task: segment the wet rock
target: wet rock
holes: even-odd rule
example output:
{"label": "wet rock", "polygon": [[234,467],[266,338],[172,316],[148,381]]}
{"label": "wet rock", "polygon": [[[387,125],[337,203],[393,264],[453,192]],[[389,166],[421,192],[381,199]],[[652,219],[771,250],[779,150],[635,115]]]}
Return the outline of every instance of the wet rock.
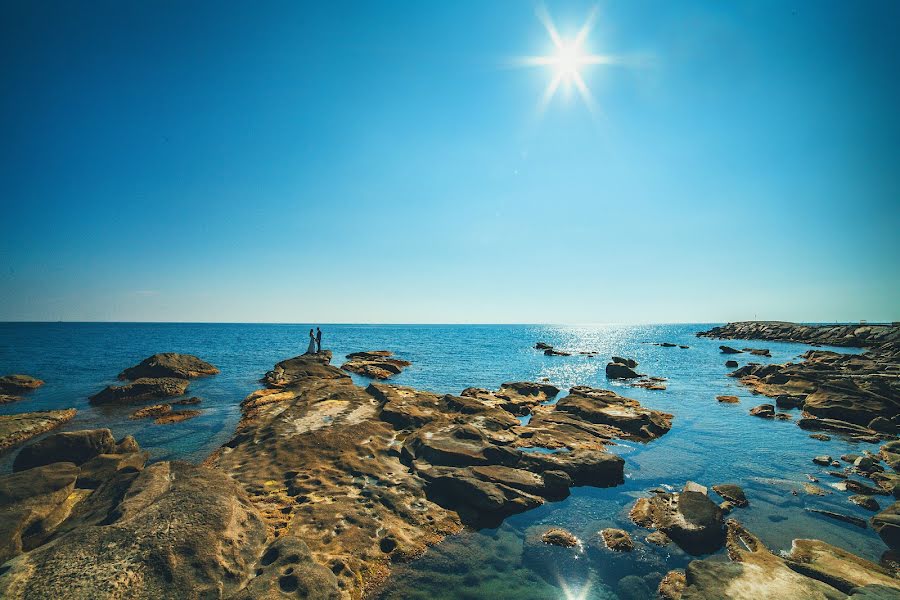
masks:
{"label": "wet rock", "polygon": [[828,492],[821,488],[810,483],[804,483],[803,488],[806,493],[810,495],[820,496],[824,496],[828,494]]}
{"label": "wet rock", "polygon": [[661,531],[654,531],[647,535],[645,538],[646,541],[652,544],[663,547],[671,543],[671,539],[667,535]]}
{"label": "wet rock", "polygon": [[892,421],[880,416],[874,418],[868,423],[867,427],[872,430],[884,433],[893,434],[897,433],[897,425]]}
{"label": "wet rock", "polygon": [[774,405],[770,404],[763,404],[753,408],[749,412],[750,415],[768,419],[773,419],[775,416]]}
{"label": "wet rock", "polygon": [[601,536],[605,543],[606,547],[612,550],[622,552],[629,552],[634,549],[634,545],[633,541],[628,533],[621,529],[607,528],[600,532]]}
{"label": "wet rock", "polygon": [[825,516],[832,519],[842,521],[864,529],[867,528],[865,520],[853,516],[826,510],[811,508],[806,508],[807,511]]}
{"label": "wet rock", "polygon": [[786,564],[795,571],[810,578],[821,581],[835,588],[841,592],[849,594],[863,586],[878,585],[892,591],[894,597],[900,596],[900,582],[886,569],[876,564],[858,557],[847,551],[818,540],[799,539],[793,541],[790,554],[786,556]]}
{"label": "wet rock", "polygon": [[173,402],[172,405],[195,405],[201,403],[201,399],[198,397],[192,397]]}
{"label": "wet rock", "polygon": [[612,362],[615,363],[624,365],[632,369],[636,368],[638,366],[638,362],[636,360],[629,358],[625,358],[617,356],[612,356]]}
{"label": "wet rock", "polygon": [[541,535],[541,540],[546,544],[563,547],[576,547],[579,543],[578,538],[574,536],[571,532],[561,528],[550,528]]}
{"label": "wet rock", "polygon": [[758,356],[771,357],[771,353],[768,349],[764,349],[744,348],[743,351]]}
{"label": "wet rock", "polygon": [[572,387],[569,395],[557,402],[555,410],[569,413],[591,423],[613,426],[637,439],[646,441],[664,435],[671,427],[672,415],[642,407],[637,401],[619,396],[613,392],[606,390],[599,390],[582,386]]}
{"label": "wet rock", "polygon": [[737,396],[729,395],[721,395],[716,397],[717,401],[721,403],[739,403],[740,401]]}
{"label": "wet rock", "polygon": [[879,487],[877,488],[852,479],[846,479],[846,490],[859,494],[870,495],[888,495],[888,493]]}
{"label": "wet rock", "polygon": [[894,502],[894,503],[874,516],[871,520],[872,527],[875,531],[888,546],[895,550],[900,549],[900,502]]}
{"label": "wet rock", "polygon": [[831,440],[831,436],[824,434],[819,433],[815,433],[808,436],[812,439],[815,439],[821,441],[829,441]]}
{"label": "wet rock", "polygon": [[875,499],[870,496],[864,495],[853,495],[849,497],[849,501],[867,510],[875,512],[880,510],[880,505]]}
{"label": "wet rock", "polygon": [[660,582],[657,591],[657,595],[664,600],[679,600],[683,597],[683,593],[686,586],[685,572],[674,570],[667,573]]}
{"label": "wet rock", "polygon": [[0,451],[13,447],[36,436],[56,428],[74,418],[77,409],[66,409],[62,410],[40,411],[7,415],[0,415]]}
{"label": "wet rock", "polygon": [[651,588],[644,579],[636,575],[627,575],[619,580],[616,585],[616,595],[619,600],[644,600],[652,596],[652,592]]}
{"label": "wet rock", "polygon": [[812,462],[818,465],[825,466],[829,466],[832,462],[832,457],[825,455],[820,455],[822,456],[817,456],[812,459]]}
{"label": "wet rock", "polygon": [[743,351],[727,346],[723,345],[719,347],[721,352],[724,354],[735,354],[740,353]]}
{"label": "wet rock", "polygon": [[47,535],[67,516],[71,507],[65,502],[74,489],[79,470],[77,466],[69,462],[59,462],[0,477],[0,564],[19,554]]}
{"label": "wet rock", "polygon": [[23,393],[31,391],[40,387],[45,383],[41,380],[27,375],[15,374],[0,376],[0,394],[4,394],[8,395],[17,396]]}
{"label": "wet rock", "polygon": [[[42,545],[8,562],[0,579],[0,596],[10,599],[80,597],[160,598],[165,597],[222,597],[237,592],[250,578],[251,570],[265,543],[265,527],[243,491],[228,475],[214,470],[179,462],[159,462],[124,480],[125,487],[111,504],[110,511],[92,511],[99,499],[107,497],[100,489],[80,503],[71,518],[84,524],[58,537],[53,543]],[[172,518],[187,514],[191,518]]]}
{"label": "wet rock", "polygon": [[200,415],[202,411],[196,410],[173,410],[163,415],[159,416],[154,419],[154,423],[158,425],[176,423],[191,419]]}
{"label": "wet rock", "polygon": [[640,526],[658,529],[664,533],[689,554],[704,554],[718,550],[724,541],[722,510],[703,493],[694,491],[683,491],[678,494],[659,494],[649,498],[640,498],[633,507],[630,514],[633,521]]}
{"label": "wet rock", "polygon": [[720,484],[712,486],[712,489],[721,497],[738,507],[745,507],[749,505],[743,490],[741,487],[735,484]]}
{"label": "wet rock", "polygon": [[109,386],[100,392],[90,397],[89,402],[95,405],[129,403],[182,395],[189,385],[188,380],[176,378],[139,378],[130,383],[119,386]]}
{"label": "wet rock", "polygon": [[214,375],[219,373],[219,369],[197,357],[189,354],[167,353],[159,353],[145,359],[137,365],[124,370],[118,377],[124,380],[135,380],[143,378],[172,378],[189,379]]}
{"label": "wet rock", "polygon": [[539,350],[545,350],[552,349],[552,346],[543,342],[537,342],[534,346],[533,348]]}
{"label": "wet rock", "polygon": [[665,342],[657,344],[661,347],[665,347],[669,348],[677,346],[676,345],[676,344],[668,342]]}
{"label": "wet rock", "polygon": [[641,375],[635,372],[632,368],[620,363],[614,362],[609,362],[606,366],[606,377],[612,379],[630,379],[641,378]]}
{"label": "wet rock", "polygon": [[805,398],[802,396],[783,394],[776,397],[776,401],[775,402],[776,406],[782,409],[789,409],[802,407]]}
{"label": "wet rock", "polygon": [[868,435],[876,432],[867,428],[843,421],[833,419],[819,418],[800,418],[796,424],[803,429],[811,430],[828,431],[848,435]]}
{"label": "wet rock", "polygon": [[739,365],[737,361],[733,360],[727,360],[724,365],[728,368],[737,368]]}
{"label": "wet rock", "polygon": [[169,413],[173,410],[170,404],[158,404],[141,408],[133,412],[130,416],[131,419],[140,419],[152,417],[155,418]]}
{"label": "wet rock", "polygon": [[44,438],[23,448],[16,457],[13,463],[13,471],[20,471],[57,462],[69,462],[80,465],[100,454],[116,453],[116,442],[109,429],[96,429],[57,433]]}
{"label": "wet rock", "polygon": [[549,356],[571,356],[571,353],[554,349],[555,348],[549,348],[544,350],[544,355]]}
{"label": "wet rock", "polygon": [[366,377],[377,379],[387,379],[401,372],[406,367],[412,364],[408,361],[392,358],[393,353],[386,350],[359,352],[348,354],[346,358],[350,359],[340,367],[344,370],[357,373]]}

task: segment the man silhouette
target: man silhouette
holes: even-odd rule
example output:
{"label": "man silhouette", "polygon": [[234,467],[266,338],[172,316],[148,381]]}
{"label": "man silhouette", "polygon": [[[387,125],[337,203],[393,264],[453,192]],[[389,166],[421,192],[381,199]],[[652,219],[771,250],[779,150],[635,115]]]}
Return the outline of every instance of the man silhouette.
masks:
{"label": "man silhouette", "polygon": [[321,353],[321,348],[322,334],[321,329],[317,327],[316,330],[316,335],[317,353]]}

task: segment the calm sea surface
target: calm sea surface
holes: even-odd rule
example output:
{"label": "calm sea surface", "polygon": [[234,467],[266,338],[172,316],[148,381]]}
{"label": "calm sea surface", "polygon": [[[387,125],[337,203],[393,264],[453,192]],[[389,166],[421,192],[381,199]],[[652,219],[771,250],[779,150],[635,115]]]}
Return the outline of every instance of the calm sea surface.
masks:
{"label": "calm sea surface", "polygon": [[[660,577],[671,568],[683,567],[690,558],[671,545],[663,549],[642,542],[646,531],[633,527],[626,515],[634,499],[653,487],[681,488],[688,479],[708,486],[725,482],[743,485],[751,506],[731,513],[774,550],[789,550],[792,538],[819,538],[876,561],[886,547],[870,529],[864,530],[808,513],[806,507],[822,508],[866,518],[872,515],[847,501],[849,494],[831,488],[837,482],[810,461],[813,456],[877,451],[877,445],[812,440],[792,422],[769,421],[749,416],[748,409],[764,402],[726,376],[725,359],[734,358],[744,365],[749,356],[726,357],[718,352],[719,341],[694,337],[710,324],[689,325],[591,326],[437,326],[325,325],[323,346],[334,351],[336,364],[346,352],[387,348],[414,364],[391,382],[443,393],[457,393],[469,386],[494,388],[507,381],[548,379],[562,390],[580,384],[611,389],[675,416],[671,432],[648,445],[626,441],[610,449],[626,458],[626,483],[611,489],[575,488],[569,498],[508,519],[500,528],[453,536],[409,565],[398,565],[386,598],[651,598]],[[131,433],[155,460],[178,459],[200,461],[230,437],[239,418],[239,401],[259,386],[258,380],[274,363],[305,351],[309,325],[0,323],[0,374],[24,372],[47,382],[21,402],[0,406],[0,414],[74,407],[79,414],[65,429],[110,427],[117,438]],[[86,398],[116,380],[118,372],[152,354],[167,351],[195,354],[221,368],[218,376],[192,381],[186,396],[200,396],[202,416],[174,425],[154,425],[151,420],[130,421],[131,407],[91,407]],[[581,551],[564,551],[527,541],[538,525],[562,525],[587,542],[600,528],[619,527],[634,533],[636,552],[618,556],[587,543]],[[632,357],[640,362],[639,372],[669,378],[667,391],[640,390],[606,380],[604,369],[609,355]],[[797,359],[809,346],[787,343],[734,341],[729,345],[770,348],[773,358],[752,357],[754,361],[784,362]],[[598,351],[600,357],[547,357],[531,348],[536,341],[545,341],[561,349]],[[823,498],[802,493],[808,472],[821,478],[817,485],[831,492]],[[738,395],[741,404],[718,404],[716,395]],[[14,452],[0,456],[0,472],[8,472]],[[689,345],[689,349],[659,347],[654,341]]]}

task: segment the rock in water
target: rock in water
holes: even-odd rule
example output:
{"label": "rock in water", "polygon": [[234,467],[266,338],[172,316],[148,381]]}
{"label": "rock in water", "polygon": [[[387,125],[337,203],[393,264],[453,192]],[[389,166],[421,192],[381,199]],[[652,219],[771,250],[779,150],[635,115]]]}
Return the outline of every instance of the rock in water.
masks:
{"label": "rock in water", "polygon": [[721,403],[739,403],[740,401],[738,397],[733,395],[721,395],[716,397],[717,401]]}
{"label": "rock in water", "polygon": [[75,464],[68,462],[60,462],[0,477],[0,564],[28,548],[35,540],[39,540],[68,516],[68,507],[64,504],[73,490],[80,470]]}
{"label": "rock in water", "polygon": [[894,502],[893,504],[881,512],[872,517],[871,522],[873,528],[887,545],[894,550],[900,549],[900,502]]}
{"label": "rock in water", "polygon": [[56,428],[74,418],[77,409],[66,409],[62,410],[41,411],[8,415],[0,415],[0,451],[10,448],[38,435]]}
{"label": "rock in water", "polygon": [[737,361],[733,360],[728,360],[725,362],[725,366],[729,368],[737,368],[739,365]]}
{"label": "rock in water", "polygon": [[27,375],[15,374],[0,376],[0,393],[5,394],[17,395],[26,392],[36,389],[45,383],[41,380]]}
{"label": "rock in water", "polygon": [[721,352],[724,354],[735,354],[740,353],[743,351],[727,346],[723,345],[719,347]]}
{"label": "rock in water", "polygon": [[578,545],[578,539],[570,532],[561,528],[551,528],[542,534],[541,539],[544,543],[556,546],[567,547],[573,547]]}
{"label": "rock in water", "polygon": [[90,397],[89,402],[96,405],[107,404],[129,403],[163,398],[167,397],[178,396],[184,393],[190,383],[186,379],[172,378],[139,378],[128,384],[120,386],[109,386],[100,392]]}
{"label": "rock in water", "polygon": [[773,419],[775,416],[774,408],[775,409],[774,405],[770,404],[763,404],[758,406],[751,409],[750,412],[751,415],[763,418],[769,419]]}
{"label": "rock in water", "polygon": [[722,498],[738,507],[745,507],[749,505],[744,492],[742,488],[735,484],[721,484],[712,486],[712,489]]}
{"label": "rock in water", "polygon": [[633,507],[630,514],[633,521],[640,526],[658,529],[664,533],[689,554],[703,554],[713,552],[722,546],[724,541],[723,518],[722,510],[703,493],[695,491],[683,491],[679,493],[658,494],[650,498],[640,498]]}
{"label": "rock in water", "polygon": [[[0,596],[13,600],[33,598],[190,598],[231,596],[250,580],[257,558],[264,554],[265,526],[244,492],[228,475],[211,469],[180,462],[159,462],[136,474],[122,475],[117,485],[123,490],[105,505],[100,501],[110,495],[101,489],[82,501],[70,519],[80,524],[53,541],[19,556],[6,564],[0,579]],[[176,514],[190,518],[173,518]],[[325,574],[316,569],[317,577]]]}
{"label": "rock in water", "polygon": [[199,416],[202,412],[198,410],[176,410],[168,412],[167,414],[159,416],[154,419],[154,424],[169,424],[181,422]]}
{"label": "rock in water", "polygon": [[632,379],[641,377],[641,375],[637,373],[630,367],[624,364],[613,362],[609,362],[606,366],[606,377],[612,379]]}
{"label": "rock in water", "polygon": [[607,547],[611,550],[622,552],[629,552],[633,550],[634,544],[629,534],[623,530],[619,529],[608,528],[601,531],[601,535]]}
{"label": "rock in water", "polygon": [[173,410],[170,404],[158,404],[141,408],[133,412],[130,416],[131,419],[141,419],[151,417],[157,417],[168,414]]}
{"label": "rock in water", "polygon": [[109,429],[97,429],[57,433],[24,447],[17,456],[13,464],[13,471],[20,471],[57,462],[69,462],[79,465],[101,454],[110,454],[116,451],[116,442]]}
{"label": "rock in water", "polygon": [[124,380],[135,380],[143,378],[173,378],[188,379],[214,375],[220,373],[219,369],[195,356],[186,354],[170,353],[159,353],[145,359],[138,365],[126,369],[117,377]]}
{"label": "rock in water", "polygon": [[638,362],[636,360],[629,358],[625,358],[616,356],[612,356],[612,362],[615,363],[622,364],[632,369],[636,368],[638,366]]}

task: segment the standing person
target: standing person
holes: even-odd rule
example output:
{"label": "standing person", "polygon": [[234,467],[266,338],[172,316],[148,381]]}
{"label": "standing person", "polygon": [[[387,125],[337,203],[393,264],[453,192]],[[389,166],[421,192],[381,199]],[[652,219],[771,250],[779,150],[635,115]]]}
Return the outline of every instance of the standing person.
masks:
{"label": "standing person", "polygon": [[316,339],[314,334],[313,329],[310,329],[309,334],[309,344],[307,350],[304,354],[316,354]]}
{"label": "standing person", "polygon": [[320,353],[322,349],[321,345],[322,337],[322,332],[321,330],[318,326],[316,329],[316,337],[317,353]]}

